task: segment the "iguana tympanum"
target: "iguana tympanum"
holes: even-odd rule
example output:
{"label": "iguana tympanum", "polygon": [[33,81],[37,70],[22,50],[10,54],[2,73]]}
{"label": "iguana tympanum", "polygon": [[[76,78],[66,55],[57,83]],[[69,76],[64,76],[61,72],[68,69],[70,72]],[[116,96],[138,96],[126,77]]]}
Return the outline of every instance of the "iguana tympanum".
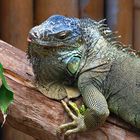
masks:
{"label": "iguana tympanum", "polygon": [[[109,115],[109,112],[113,112],[127,122],[140,129],[140,58],[137,57],[131,49],[123,48],[123,45],[117,41],[116,35],[104,23],[104,19],[98,22],[90,19],[82,19],[67,17],[59,15],[55,15],[50,17],[40,25],[34,27],[30,30],[28,39],[29,43],[28,50],[28,56],[32,64],[35,76],[37,88],[45,95],[50,98],[58,100],[61,100],[64,106],[74,120],[74,121],[60,126],[60,129],[66,129],[65,135],[93,128],[95,129],[103,124]],[[84,113],[80,114],[79,110],[70,101],[69,104],[75,110],[78,115],[73,114],[67,104],[67,103],[62,100],[68,96],[65,87],[70,85],[73,86],[77,86],[83,99],[86,109]]]}

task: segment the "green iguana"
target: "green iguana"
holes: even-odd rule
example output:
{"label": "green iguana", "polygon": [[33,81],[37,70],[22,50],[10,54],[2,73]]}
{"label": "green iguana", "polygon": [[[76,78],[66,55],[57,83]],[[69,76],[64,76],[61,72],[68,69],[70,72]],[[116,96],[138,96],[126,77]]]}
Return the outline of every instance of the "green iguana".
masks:
{"label": "green iguana", "polygon": [[[137,128],[140,128],[140,60],[131,49],[123,48],[123,45],[117,41],[116,35],[104,23],[104,19],[98,22],[90,19],[82,19],[67,17],[59,15],[53,15],[41,24],[32,28],[29,33],[28,42],[29,40],[28,56],[32,64],[35,76],[37,88],[45,95],[50,98],[58,100],[61,100],[64,106],[74,121],[60,126],[60,130],[65,129],[65,135],[81,131],[85,131],[87,129],[95,129],[103,124],[109,115],[109,112],[113,112],[124,120]],[[65,86],[77,86],[83,99],[86,109],[82,115],[76,106],[69,102],[70,106],[75,110],[78,115],[74,115],[63,99],[68,96]]]}

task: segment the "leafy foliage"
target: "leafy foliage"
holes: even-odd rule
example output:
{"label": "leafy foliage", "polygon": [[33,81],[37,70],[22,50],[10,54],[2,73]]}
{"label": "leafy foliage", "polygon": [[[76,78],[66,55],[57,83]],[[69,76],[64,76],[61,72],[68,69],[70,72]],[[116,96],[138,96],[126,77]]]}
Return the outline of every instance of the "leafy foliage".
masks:
{"label": "leafy foliage", "polygon": [[77,115],[81,115],[79,114],[84,115],[84,113],[85,113],[87,109],[85,105],[82,105],[79,109],[76,103],[69,101],[70,106],[76,111]]}
{"label": "leafy foliage", "polygon": [[82,105],[79,110],[82,115],[84,115],[85,111],[86,113],[87,107],[86,109],[85,105]]}
{"label": "leafy foliage", "polygon": [[13,93],[9,86],[8,85],[6,81],[5,77],[3,73],[3,68],[1,64],[0,65],[0,82],[1,80],[0,89],[0,108],[3,114],[6,114],[7,109],[10,104],[12,103],[13,99]]}

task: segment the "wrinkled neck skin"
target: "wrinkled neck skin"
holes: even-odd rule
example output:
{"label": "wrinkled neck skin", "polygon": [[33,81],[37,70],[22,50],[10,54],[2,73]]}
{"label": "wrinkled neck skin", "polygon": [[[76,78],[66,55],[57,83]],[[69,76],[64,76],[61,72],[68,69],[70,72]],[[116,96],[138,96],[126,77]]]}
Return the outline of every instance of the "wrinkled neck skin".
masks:
{"label": "wrinkled neck skin", "polygon": [[84,54],[83,47],[82,45],[77,48],[69,47],[55,47],[48,49],[49,48],[45,49],[41,48],[44,46],[40,46],[35,44],[30,44],[28,50],[28,56],[32,64],[35,76],[36,82],[39,84],[45,84],[51,82],[57,81],[71,85],[76,79],[76,74],[70,74],[67,68],[69,63],[73,57],[76,57],[81,58],[78,60],[79,62]]}

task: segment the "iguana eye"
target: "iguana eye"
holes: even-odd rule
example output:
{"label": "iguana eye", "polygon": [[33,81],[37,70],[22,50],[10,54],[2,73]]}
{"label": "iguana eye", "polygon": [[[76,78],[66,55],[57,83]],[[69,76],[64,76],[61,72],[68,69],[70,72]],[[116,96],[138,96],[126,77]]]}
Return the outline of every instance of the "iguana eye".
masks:
{"label": "iguana eye", "polygon": [[71,33],[68,31],[64,31],[62,32],[61,32],[57,34],[56,33],[56,38],[60,39],[64,39]]}

